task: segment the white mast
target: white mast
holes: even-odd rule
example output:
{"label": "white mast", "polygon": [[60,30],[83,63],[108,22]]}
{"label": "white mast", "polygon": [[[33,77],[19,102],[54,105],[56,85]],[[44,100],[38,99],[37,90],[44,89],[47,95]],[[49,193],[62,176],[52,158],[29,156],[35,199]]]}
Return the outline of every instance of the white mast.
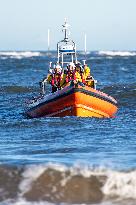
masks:
{"label": "white mast", "polygon": [[87,37],[86,39],[86,34],[85,32],[84,41],[84,46],[85,56],[85,60],[86,58],[87,48],[86,43]]}
{"label": "white mast", "polygon": [[50,45],[50,29],[48,29],[48,53],[49,55]]}

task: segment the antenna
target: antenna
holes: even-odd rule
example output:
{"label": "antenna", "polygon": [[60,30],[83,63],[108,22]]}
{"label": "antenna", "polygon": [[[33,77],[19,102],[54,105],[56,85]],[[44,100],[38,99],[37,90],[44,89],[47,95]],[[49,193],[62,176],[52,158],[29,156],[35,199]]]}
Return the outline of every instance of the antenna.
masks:
{"label": "antenna", "polygon": [[68,34],[69,36],[68,31],[69,30],[68,27],[70,26],[67,22],[67,18],[65,18],[65,21],[63,26],[62,24],[63,28],[63,29],[61,30],[65,32],[65,36],[64,40],[68,41]]}
{"label": "antenna", "polygon": [[87,37],[86,39],[86,34],[85,32],[84,39],[84,48],[85,54],[85,58],[86,60],[87,48],[86,43]]}
{"label": "antenna", "polygon": [[48,29],[48,54],[49,56],[50,44],[50,29]]}

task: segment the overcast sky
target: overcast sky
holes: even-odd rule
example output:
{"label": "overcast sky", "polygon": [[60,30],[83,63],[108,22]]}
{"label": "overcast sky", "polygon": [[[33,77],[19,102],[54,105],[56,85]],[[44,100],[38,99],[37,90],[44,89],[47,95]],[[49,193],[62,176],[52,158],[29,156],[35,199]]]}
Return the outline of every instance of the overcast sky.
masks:
{"label": "overcast sky", "polygon": [[84,33],[88,34],[87,35],[87,50],[136,50],[136,0],[0,0],[0,50],[47,50],[47,29],[50,28],[51,36],[51,49],[56,49],[56,45],[57,41],[61,40],[63,36],[61,29],[61,26],[64,22],[64,18],[67,17],[68,21],[71,26],[71,36],[77,44],[77,49],[82,50],[84,46]]}

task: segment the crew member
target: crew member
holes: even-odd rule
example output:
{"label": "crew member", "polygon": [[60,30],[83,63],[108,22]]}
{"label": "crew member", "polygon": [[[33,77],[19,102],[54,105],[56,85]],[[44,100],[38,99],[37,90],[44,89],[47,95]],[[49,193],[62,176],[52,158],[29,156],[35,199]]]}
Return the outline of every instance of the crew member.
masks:
{"label": "crew member", "polygon": [[87,65],[86,63],[84,66],[84,72],[85,82],[85,86],[86,84],[89,88],[90,87],[94,88],[95,86],[94,82],[95,84],[93,77],[91,76],[90,69]]}
{"label": "crew member", "polygon": [[70,82],[70,81],[75,79],[75,65],[72,61],[71,64],[70,62],[67,68],[66,77],[66,83]]}
{"label": "crew member", "polygon": [[76,64],[76,69],[75,67],[76,73],[75,71],[76,81],[79,82],[85,83],[85,80],[83,71],[82,67],[80,63]]}
{"label": "crew member", "polygon": [[56,92],[56,91],[61,89],[61,86],[62,76],[63,78],[62,74],[62,70],[60,65],[56,65],[56,66],[52,73],[47,76],[47,82],[51,84],[52,88],[52,93]]}
{"label": "crew member", "polygon": [[75,71],[76,73],[75,68],[75,64],[72,62],[70,62],[67,67],[67,70],[64,72],[62,81],[61,82],[62,87],[65,87],[70,81],[75,80]]}
{"label": "crew member", "polygon": [[86,63],[84,66],[84,74],[85,80],[88,76],[89,78],[91,74],[90,72],[90,69],[87,65]]}

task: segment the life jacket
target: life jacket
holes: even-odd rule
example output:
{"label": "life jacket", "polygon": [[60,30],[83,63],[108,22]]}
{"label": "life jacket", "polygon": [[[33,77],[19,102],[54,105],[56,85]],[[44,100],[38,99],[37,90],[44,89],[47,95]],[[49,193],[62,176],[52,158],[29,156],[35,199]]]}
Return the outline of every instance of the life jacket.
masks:
{"label": "life jacket", "polygon": [[87,77],[91,75],[90,72],[90,68],[87,66],[84,70],[84,74],[86,80],[87,78]]}
{"label": "life jacket", "polygon": [[76,78],[75,71],[71,71],[73,72],[68,71],[66,77],[66,83],[70,82],[72,80],[76,80]]}
{"label": "life jacket", "polygon": [[51,85],[56,87],[60,89],[61,85],[60,87],[60,83],[62,79],[62,74],[60,73],[54,73],[52,74]]}
{"label": "life jacket", "polygon": [[83,73],[81,73],[82,84],[83,82],[85,85],[86,80],[85,82],[85,77]]}

